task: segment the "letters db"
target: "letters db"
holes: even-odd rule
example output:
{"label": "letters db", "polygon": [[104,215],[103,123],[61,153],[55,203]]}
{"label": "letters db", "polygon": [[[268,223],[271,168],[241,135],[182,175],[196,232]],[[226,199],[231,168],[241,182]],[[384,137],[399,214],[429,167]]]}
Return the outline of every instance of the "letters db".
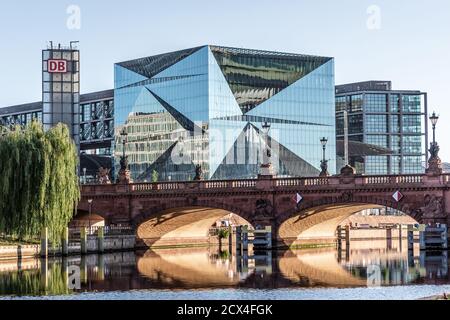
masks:
{"label": "letters db", "polygon": [[65,60],[48,60],[48,72],[51,73],[66,73],[67,71],[67,61]]}

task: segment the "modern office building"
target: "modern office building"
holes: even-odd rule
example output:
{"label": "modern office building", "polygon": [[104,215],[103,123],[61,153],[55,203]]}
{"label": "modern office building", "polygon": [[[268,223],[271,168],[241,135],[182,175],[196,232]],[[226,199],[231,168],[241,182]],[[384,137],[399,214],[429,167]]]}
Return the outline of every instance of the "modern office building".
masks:
{"label": "modern office building", "polygon": [[211,46],[210,45],[115,64],[115,155],[117,168],[125,136],[119,134],[124,130],[128,133],[126,147],[133,179],[139,181],[150,180],[152,172],[157,171],[162,180],[186,180],[194,178],[196,165],[201,165],[206,179],[250,178],[258,175],[265,143],[262,132],[262,125],[266,122],[270,124],[269,143],[272,150],[272,161],[276,173],[283,176],[313,176],[319,174],[321,155],[320,137],[329,137],[328,152],[331,167],[335,169],[334,70],[334,60],[330,58],[284,53]]}
{"label": "modern office building", "polygon": [[[72,47],[50,46],[43,54],[43,102],[0,108],[0,125],[26,124],[35,117],[49,127],[60,121],[68,124],[81,152],[80,175],[87,180],[94,178],[99,167],[111,167],[113,179],[117,176],[119,159],[125,145],[133,180],[138,181],[151,181],[156,171],[160,181],[187,180],[194,178],[197,164],[201,166],[204,179],[252,178],[259,174],[266,149],[270,149],[274,171],[279,176],[318,176],[322,157],[320,138],[328,137],[327,152],[330,173],[334,175],[336,166],[334,68],[333,58],[257,50],[230,48],[208,45],[115,64],[115,89],[79,95],[79,51]],[[264,130],[264,123],[270,126],[268,133]]]}
{"label": "modern office building", "polygon": [[[427,132],[427,94],[420,91],[406,90],[392,90],[392,85],[390,81],[369,81],[336,86],[336,116],[337,144],[341,146],[344,139],[344,111],[347,111],[348,121],[348,139],[368,149],[372,146],[377,151],[372,153],[349,154],[349,162],[359,173],[379,175],[394,174],[423,173],[424,169],[422,163],[426,160]],[[338,154],[338,166],[343,164],[342,154]]]}

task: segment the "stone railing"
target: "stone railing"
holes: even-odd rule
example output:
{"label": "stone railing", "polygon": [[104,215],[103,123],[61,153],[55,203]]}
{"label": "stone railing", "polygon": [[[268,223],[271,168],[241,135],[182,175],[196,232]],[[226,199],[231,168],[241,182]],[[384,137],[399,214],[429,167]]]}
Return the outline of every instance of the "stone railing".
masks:
{"label": "stone railing", "polygon": [[[259,189],[263,188],[280,189],[294,187],[299,187],[308,188],[313,187],[322,188],[326,187],[331,188],[338,188],[343,183],[341,179],[346,179],[346,184],[358,186],[383,185],[399,186],[404,185],[419,185],[428,183],[427,176],[418,174],[407,175],[367,176],[358,175],[344,178],[339,176],[321,177],[287,178],[261,179],[235,180],[214,180],[179,182],[138,183],[127,185],[82,185],[82,194],[87,195],[91,194],[95,195],[125,193],[149,193],[161,191],[181,191],[198,190],[249,189]],[[437,179],[430,183],[437,183],[441,185],[446,185],[450,184],[450,175],[444,174]]]}

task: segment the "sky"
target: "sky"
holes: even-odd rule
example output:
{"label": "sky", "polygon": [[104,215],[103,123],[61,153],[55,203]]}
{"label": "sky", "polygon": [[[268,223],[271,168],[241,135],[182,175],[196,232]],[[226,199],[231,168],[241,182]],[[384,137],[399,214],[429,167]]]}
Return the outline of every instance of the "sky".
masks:
{"label": "sky", "polygon": [[208,44],[328,56],[335,58],[336,84],[370,80],[392,80],[394,89],[420,90],[428,93],[429,111],[435,110],[441,117],[437,130],[437,138],[441,148],[441,158],[450,163],[450,100],[445,98],[450,90],[450,1],[446,0],[274,0],[166,0],[162,1],[144,0],[113,1],[109,0],[13,0],[0,2],[0,107],[41,100],[41,52],[50,40],[66,44],[72,40],[80,40],[81,60],[81,92],[85,93],[113,88],[113,64],[117,62]]}

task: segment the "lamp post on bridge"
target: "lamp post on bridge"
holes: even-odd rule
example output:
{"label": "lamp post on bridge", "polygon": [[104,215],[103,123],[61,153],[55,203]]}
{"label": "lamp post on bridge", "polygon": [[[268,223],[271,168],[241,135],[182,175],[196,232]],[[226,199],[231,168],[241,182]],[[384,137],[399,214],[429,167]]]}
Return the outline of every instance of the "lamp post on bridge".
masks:
{"label": "lamp post on bridge", "polygon": [[436,126],[439,119],[439,117],[434,111],[431,116],[429,118],[431,122],[432,126],[433,134],[433,140],[430,145],[429,154],[430,152],[430,157],[428,161],[428,167],[426,171],[427,175],[439,175],[443,173],[441,159],[439,158],[439,154],[440,148],[436,140]]}
{"label": "lamp post on bridge", "polygon": [[118,183],[121,184],[129,184],[133,182],[131,178],[131,174],[129,168],[128,157],[126,154],[126,145],[128,141],[128,134],[126,130],[126,126],[124,126],[124,127],[120,134],[122,138],[123,150],[123,152],[120,161],[120,165],[121,167],[118,176]]}
{"label": "lamp post on bridge", "polygon": [[273,178],[274,174],[274,172],[271,160],[272,155],[269,138],[269,132],[271,128],[271,124],[267,122],[262,123],[263,141],[264,145],[263,147],[263,151],[262,162],[260,170],[259,178]]}
{"label": "lamp post on bridge", "polygon": [[329,176],[328,167],[328,160],[326,160],[326,146],[328,142],[328,139],[324,137],[320,140],[322,147],[323,151],[323,155],[320,166],[321,168],[321,172],[319,176],[321,177],[325,177]]}

